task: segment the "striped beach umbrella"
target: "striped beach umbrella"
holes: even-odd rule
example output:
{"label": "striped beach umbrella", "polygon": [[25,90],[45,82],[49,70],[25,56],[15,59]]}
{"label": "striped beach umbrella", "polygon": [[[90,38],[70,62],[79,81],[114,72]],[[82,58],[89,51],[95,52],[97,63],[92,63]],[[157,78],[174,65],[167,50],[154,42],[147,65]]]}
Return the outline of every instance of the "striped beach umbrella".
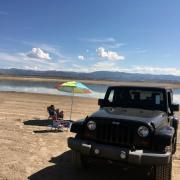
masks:
{"label": "striped beach umbrella", "polygon": [[67,81],[69,82],[61,83],[56,84],[55,88],[56,86],[56,90],[57,89],[60,91],[64,92],[71,93],[71,104],[70,117],[70,121],[71,119],[72,112],[73,102],[73,98],[75,93],[82,94],[89,94],[93,92],[87,87],[87,86],[80,82],[76,81]]}

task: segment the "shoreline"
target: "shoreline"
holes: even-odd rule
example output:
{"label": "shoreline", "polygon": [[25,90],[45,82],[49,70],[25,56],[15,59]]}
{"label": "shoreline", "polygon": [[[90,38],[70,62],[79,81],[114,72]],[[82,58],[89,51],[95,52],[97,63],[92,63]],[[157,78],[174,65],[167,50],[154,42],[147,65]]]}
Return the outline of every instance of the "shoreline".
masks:
{"label": "shoreline", "polygon": [[131,81],[133,82],[127,81],[129,82],[123,81],[119,81],[101,80],[96,80],[74,79],[49,77],[28,76],[11,76],[7,75],[7,76],[4,75],[0,75],[0,80],[13,81],[21,81],[21,82],[25,81],[36,82],[42,82],[46,83],[50,82],[57,83],[62,83],[68,81],[80,81],[83,83],[87,84],[102,85],[110,85],[108,86],[115,85],[120,85],[124,86],[128,85],[133,86],[154,86],[161,87],[176,88],[180,88],[180,83],[172,82],[152,82],[146,81],[148,82],[142,81]]}
{"label": "shoreline", "polygon": [[[70,98],[72,96],[70,95],[55,94],[45,93],[29,92],[25,92],[11,91],[0,91],[0,94],[12,94],[16,95],[14,94],[25,95],[32,95],[36,96],[34,95],[40,96],[38,95],[43,96],[53,96],[57,98],[60,97],[66,98]],[[74,95],[74,97],[78,98],[87,99],[93,99],[98,100],[98,98],[94,97],[87,97]]]}

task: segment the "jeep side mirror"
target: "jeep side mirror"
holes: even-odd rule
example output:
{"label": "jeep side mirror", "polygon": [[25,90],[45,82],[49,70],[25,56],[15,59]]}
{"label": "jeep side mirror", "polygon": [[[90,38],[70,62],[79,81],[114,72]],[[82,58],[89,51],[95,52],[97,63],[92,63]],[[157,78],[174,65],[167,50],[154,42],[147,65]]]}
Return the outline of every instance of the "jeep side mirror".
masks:
{"label": "jeep side mirror", "polygon": [[179,104],[172,104],[171,107],[172,111],[179,111]]}
{"label": "jeep side mirror", "polygon": [[105,100],[106,99],[98,99],[98,105],[101,107],[106,105],[107,104]]}

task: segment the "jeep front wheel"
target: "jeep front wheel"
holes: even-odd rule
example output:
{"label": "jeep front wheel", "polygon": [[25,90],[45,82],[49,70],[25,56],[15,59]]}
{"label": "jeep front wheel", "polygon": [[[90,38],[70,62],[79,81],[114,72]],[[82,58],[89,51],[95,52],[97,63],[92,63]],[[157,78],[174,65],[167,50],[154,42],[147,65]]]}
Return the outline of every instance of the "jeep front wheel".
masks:
{"label": "jeep front wheel", "polygon": [[171,180],[172,168],[172,160],[171,162],[165,165],[163,165],[155,166],[155,175],[154,173],[155,177],[154,179],[157,180]]}
{"label": "jeep front wheel", "polygon": [[72,151],[72,157],[73,165],[76,167],[74,168],[80,169],[88,167],[87,166],[87,161],[85,157],[80,153],[75,151]]}

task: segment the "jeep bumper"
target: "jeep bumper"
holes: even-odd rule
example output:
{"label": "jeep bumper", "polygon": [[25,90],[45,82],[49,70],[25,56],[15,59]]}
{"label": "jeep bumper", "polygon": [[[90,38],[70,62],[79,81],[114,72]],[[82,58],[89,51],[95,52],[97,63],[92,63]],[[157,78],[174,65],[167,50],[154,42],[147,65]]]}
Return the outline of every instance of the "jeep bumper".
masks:
{"label": "jeep bumper", "polygon": [[126,148],[109,145],[105,145],[96,143],[92,141],[83,140],[70,137],[69,139],[68,137],[68,147],[75,151],[79,152],[82,154],[93,157],[98,158],[102,158],[104,159],[117,161],[121,162],[125,162],[133,164],[146,165],[155,165],[166,164],[170,162],[171,158],[171,154],[170,152],[164,153],[159,153],[152,151],[147,151],[141,150],[131,151],[130,149]]}

